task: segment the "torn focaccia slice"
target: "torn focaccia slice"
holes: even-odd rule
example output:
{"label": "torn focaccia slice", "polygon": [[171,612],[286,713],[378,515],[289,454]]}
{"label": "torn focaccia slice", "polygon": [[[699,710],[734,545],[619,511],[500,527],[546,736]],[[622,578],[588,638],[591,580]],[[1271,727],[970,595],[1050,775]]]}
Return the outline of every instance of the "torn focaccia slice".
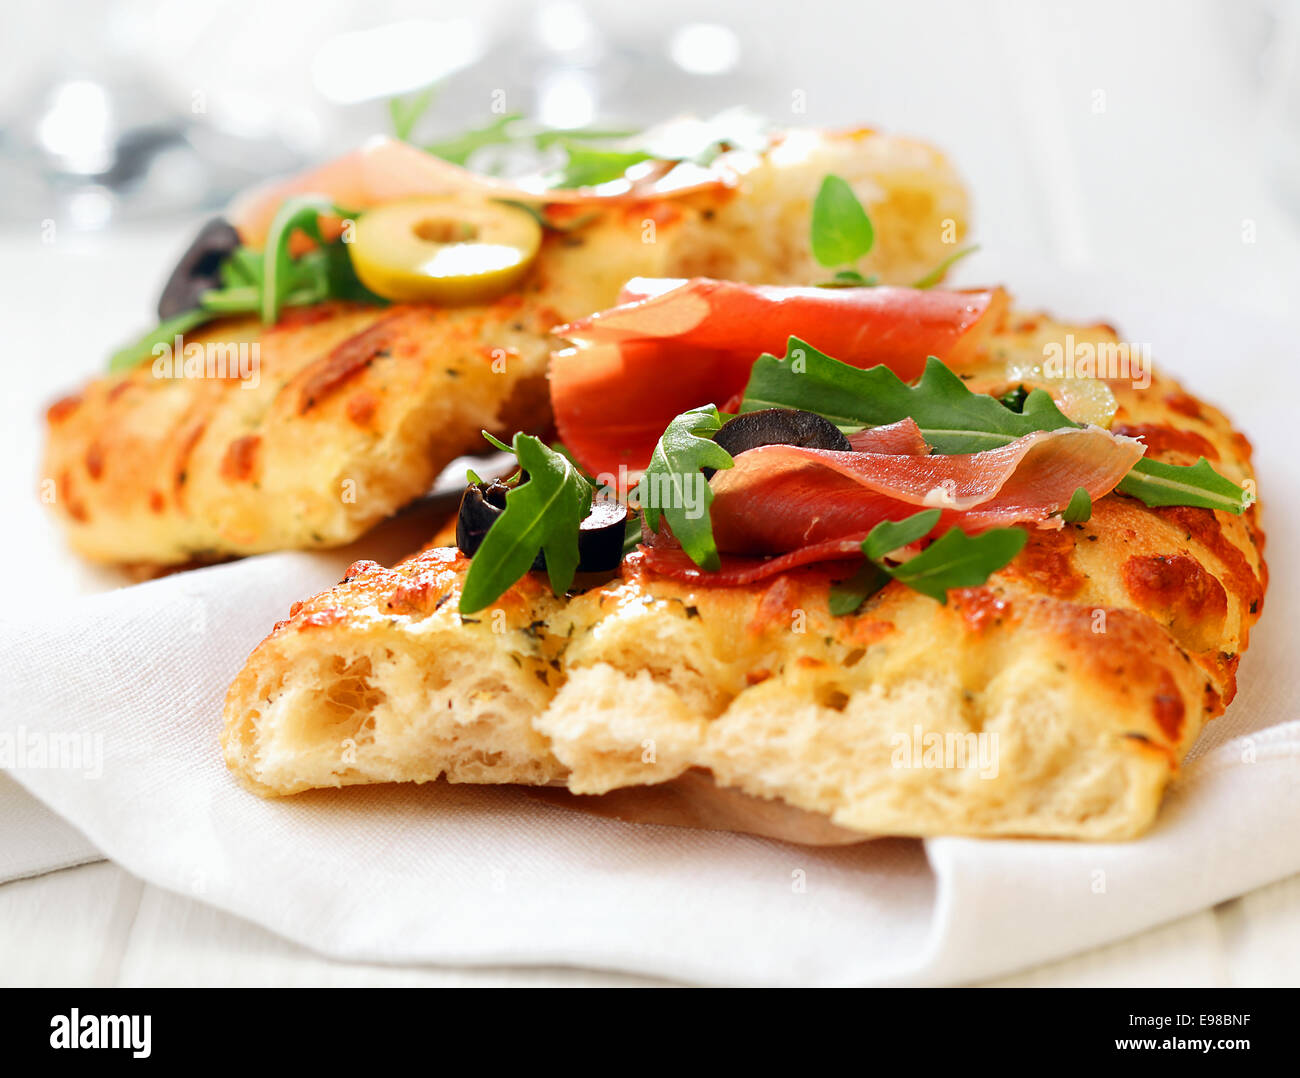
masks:
{"label": "torn focaccia slice", "polygon": [[[821,816],[832,827],[871,834],[1047,836],[1105,840],[1133,837],[1151,825],[1167,784],[1207,720],[1220,714],[1235,692],[1235,668],[1261,609],[1266,575],[1255,505],[1240,516],[1189,507],[1151,508],[1118,493],[1096,501],[1090,521],[1032,533],[1022,553],[980,587],[951,591],[946,606],[892,582],[852,616],[829,616],[829,570],[810,566],[740,587],[685,583],[650,574],[640,554],[628,558],[616,578],[557,599],[540,574],[530,574],[480,615],[461,617],[456,601],[470,563],[453,548],[433,547],[392,569],[360,562],[340,585],[298,605],[255,651],[229,691],[224,742],[228,764],[243,783],[264,796],[353,783],[436,780],[552,785],[586,796],[708,772],[719,785]],[[1238,483],[1250,480],[1249,445],[1219,413],[1157,374],[1146,388],[1113,382],[1116,426],[1145,439],[1154,458],[1181,464],[1203,455]],[[1019,314],[1008,319],[990,351],[997,365],[1068,331],[1084,339],[1114,339],[1105,327],[1065,327]]]}
{"label": "torn focaccia slice", "polygon": [[474,193],[486,197],[531,197],[565,228],[547,231],[532,268],[515,289],[492,302],[451,308],[424,303],[379,307],[334,302],[288,310],[269,328],[252,318],[227,319],[186,335],[186,344],[220,356],[247,377],[156,376],[153,363],[94,381],[50,407],[43,476],[53,485],[52,506],[77,553],[100,562],[170,564],[279,549],[336,546],[350,541],[425,491],[450,459],[482,448],[479,430],[545,429],[551,418],[544,378],[555,326],[614,304],[625,281],[638,276],[681,277],[709,274],[756,282],[812,284],[828,275],[809,251],[810,204],[825,174],[846,178],[873,215],[878,241],[860,267],[884,281],[909,283],[949,255],[966,228],[967,197],[949,162],[922,142],[867,131],[778,134],[764,154],[729,154],[702,180],[677,190],[654,184],[611,198],[564,191],[532,196],[447,164],[401,143],[382,142],[243,201],[233,214],[246,242],[259,242],[276,207],[290,193],[319,192],[353,208],[418,194]]}

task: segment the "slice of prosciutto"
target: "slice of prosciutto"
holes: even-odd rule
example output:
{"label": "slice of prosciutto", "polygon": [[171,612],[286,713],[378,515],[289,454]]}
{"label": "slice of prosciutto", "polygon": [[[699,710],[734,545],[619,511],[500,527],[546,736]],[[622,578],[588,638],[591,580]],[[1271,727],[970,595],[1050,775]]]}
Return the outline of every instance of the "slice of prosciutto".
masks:
{"label": "slice of prosciutto", "polygon": [[795,335],[832,357],[861,368],[885,364],[906,381],[919,377],[930,354],[957,370],[969,364],[1007,306],[1007,295],[1000,289],[967,292],[883,287],[834,289],[811,287],[759,286],[702,278],[684,281],[632,280],[624,289],[625,303],[554,330],[575,346],[553,353],[550,368],[551,400],[560,437],[579,462],[594,473],[643,468],[670,419],[691,408],[713,403],[724,407],[744,389],[754,362],[764,351],[784,356],[788,339]]}
{"label": "slice of prosciutto", "polygon": [[868,428],[847,436],[851,447],[855,452],[902,455],[925,455],[931,452],[916,421],[909,417],[892,424]]}
{"label": "slice of prosciutto", "polygon": [[478,193],[490,198],[524,201],[536,204],[579,205],[675,197],[698,191],[734,185],[738,178],[723,158],[708,169],[688,162],[648,161],[631,167],[623,178],[589,188],[567,189],[547,187],[545,178],[539,175],[511,181],[480,175],[398,140],[381,136],[338,158],[294,176],[260,185],[234,200],[226,215],[247,245],[261,248],[276,211],[288,197],[318,193],[349,209],[361,209],[409,197]]}
{"label": "slice of prosciutto", "polygon": [[720,572],[703,573],[665,536],[645,548],[645,567],[676,579],[724,584],[745,584],[800,565],[859,556],[861,542],[874,526],[886,520],[899,520],[930,507],[943,510],[932,536],[956,526],[971,534],[1011,523],[1061,527],[1060,513],[1080,487],[1095,500],[1110,492],[1144,453],[1143,443],[1091,427],[1032,433],[997,449],[960,455],[828,451],[781,445],[762,446],[736,456],[733,468],[717,472],[710,483],[714,496],[711,513],[715,540],[724,556]]}

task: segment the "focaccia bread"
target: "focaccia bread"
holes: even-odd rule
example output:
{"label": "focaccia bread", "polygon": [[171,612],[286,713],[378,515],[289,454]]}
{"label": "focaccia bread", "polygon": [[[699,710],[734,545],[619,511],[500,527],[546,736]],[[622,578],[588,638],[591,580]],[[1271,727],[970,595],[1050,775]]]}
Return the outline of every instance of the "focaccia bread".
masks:
{"label": "focaccia bread", "polygon": [[828,275],[811,256],[808,237],[809,208],[823,175],[834,172],[848,179],[874,219],[879,242],[861,267],[886,282],[911,283],[948,255],[967,228],[967,195],[948,162],[936,150],[907,138],[860,132],[789,132],[743,174],[738,186],[582,210],[573,231],[547,233],[535,265],[519,287],[492,304],[450,308],[416,304],[381,308],[333,303],[289,310],[269,329],[253,318],[220,322],[186,336],[187,343],[259,346],[255,379],[155,377],[150,364],[97,380],[49,408],[44,476],[54,484],[53,507],[77,553],[99,562],[167,565],[288,548],[344,545],[424,492],[450,459],[484,448],[479,431],[543,430],[551,419],[544,381],[554,326],[612,305],[629,278],[712,275],[753,282],[814,283]]}
{"label": "focaccia bread", "polygon": [[[392,569],[358,562],[340,585],[298,605],[255,650],[226,698],[224,744],[228,765],[245,785],[262,796],[373,781],[435,781],[551,785],[590,795],[709,771],[718,785],[818,815],[836,828],[867,834],[1130,838],[1150,827],[1167,784],[1202,729],[1233,698],[1237,663],[1261,609],[1266,579],[1256,505],[1240,516],[1196,507],[1152,508],[1116,492],[1096,501],[1090,521],[1032,533],[1024,550],[983,586],[952,591],[944,606],[893,581],[852,616],[830,617],[827,598],[831,569],[799,569],[747,587],[693,586],[650,575],[633,554],[614,579],[556,599],[541,574],[530,574],[492,607],[466,619],[456,609],[468,562],[454,547],[432,547]],[[1251,482],[1249,443],[1218,412],[1157,373],[1147,388],[1109,382],[1119,407],[1113,429],[1145,440],[1154,459],[1188,465],[1203,455],[1239,485]],[[1116,341],[1108,326],[1066,327],[1043,316],[1011,315],[992,338],[974,384],[996,385],[1005,371],[1041,361],[1046,340]]]}

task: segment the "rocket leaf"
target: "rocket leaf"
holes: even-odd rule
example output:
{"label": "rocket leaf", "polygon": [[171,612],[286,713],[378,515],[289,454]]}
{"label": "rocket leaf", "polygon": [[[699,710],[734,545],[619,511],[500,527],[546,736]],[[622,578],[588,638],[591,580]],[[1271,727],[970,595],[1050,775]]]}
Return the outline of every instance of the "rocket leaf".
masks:
{"label": "rocket leaf", "polygon": [[528,478],[505,495],[506,508],[491,526],[474,556],[462,590],[459,606],[461,614],[471,614],[492,604],[529,570],[538,552],[544,552],[551,589],[558,597],[571,586],[579,559],[578,539],[580,525],[590,511],[593,487],[564,455],[548,448],[538,438],[517,432],[511,448]]}
{"label": "rocket leaf", "polygon": [[892,577],[911,588],[946,604],[948,589],[983,585],[990,575],[1010,562],[1025,545],[1029,534],[1021,528],[996,528],[971,537],[955,526],[913,558],[887,570]]}
{"label": "rocket leaf", "polygon": [[696,564],[707,570],[716,571],[721,565],[708,511],[714,497],[702,469],[727,469],[734,465],[728,452],[710,438],[722,426],[722,418],[715,406],[709,405],[684,412],[673,419],[656,445],[652,458],[637,487],[638,498],[648,527],[660,531],[661,517],[665,518],[683,549]]}
{"label": "rocket leaf", "polygon": [[1058,408],[1048,393],[1038,388],[1027,395],[1022,412],[1014,412],[994,397],[971,392],[960,378],[935,357],[930,357],[919,381],[911,387],[884,365],[860,369],[834,359],[796,337],[790,337],[785,358],[764,354],[755,362],[741,407],[742,413],[768,408],[797,408],[818,413],[846,431],[894,423],[909,417],[916,421],[927,443],[940,453],[966,453],[995,448],[1032,432],[1075,426]]}
{"label": "rocket leaf", "polygon": [[1024,546],[1028,534],[1021,528],[997,528],[973,537],[953,527],[918,554],[898,564],[886,560],[887,555],[924,538],[939,521],[942,511],[934,509],[920,512],[899,521],[885,521],[875,526],[863,541],[862,548],[867,560],[854,577],[831,586],[830,609],[834,616],[854,613],[865,599],[879,591],[892,579],[945,604],[948,588],[980,586],[994,572],[1008,564]]}
{"label": "rocket leaf", "polygon": [[[1014,399],[1019,411],[991,395],[975,393],[936,357],[929,357],[922,377],[910,386],[883,365],[862,369],[842,363],[792,335],[783,358],[764,353],[754,364],[740,409],[743,413],[769,408],[797,408],[818,413],[846,431],[889,424],[911,417],[932,449],[943,454],[969,453],[995,448],[1034,432],[1081,426],[1063,414],[1048,393],[1040,387]],[[1218,473],[1203,459],[1193,466],[1174,465],[1142,458],[1115,489],[1151,505],[1191,505],[1240,514],[1250,502],[1244,490]]]}
{"label": "rocket leaf", "polygon": [[869,217],[849,184],[842,178],[832,173],[824,177],[814,202],[811,229],[811,246],[814,257],[823,266],[832,267],[852,264],[869,252],[874,244],[874,230]]}

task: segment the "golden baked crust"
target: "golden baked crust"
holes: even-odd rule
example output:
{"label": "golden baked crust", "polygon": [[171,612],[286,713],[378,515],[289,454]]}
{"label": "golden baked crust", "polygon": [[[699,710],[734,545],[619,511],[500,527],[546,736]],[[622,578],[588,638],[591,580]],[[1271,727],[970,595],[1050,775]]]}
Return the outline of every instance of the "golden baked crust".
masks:
{"label": "golden baked crust", "polygon": [[[1164,789],[1206,721],[1220,714],[1235,692],[1235,669],[1261,607],[1267,578],[1256,506],[1241,516],[1190,508],[1151,509],[1119,493],[1098,499],[1090,521],[1032,534],[1024,552],[982,587],[952,591],[945,607],[894,582],[851,617],[831,618],[826,607],[831,570],[811,567],[747,587],[698,587],[646,575],[632,556],[617,579],[559,600],[534,573],[473,619],[457,614],[458,590],[469,563],[452,548],[429,548],[391,570],[359,562],[340,585],[297,606],[254,652],[227,698],[224,747],[231,770],[258,794],[287,794],[311,787],[398,780],[559,784],[584,795],[671,779],[704,768],[722,785],[823,815],[840,828],[866,833],[1054,836],[1106,840],[1134,837],[1152,824]],[[1152,457],[1184,464],[1203,454],[1235,482],[1250,482],[1249,445],[1219,412],[1158,374],[1145,390],[1115,380],[1116,426],[1147,439]],[[1115,340],[1109,327],[1069,327],[1040,316],[1014,315],[995,336],[977,381],[996,382],[1007,360],[1040,356],[1045,339]],[[925,753],[934,744],[971,754],[963,767]]]}
{"label": "golden baked crust", "polygon": [[429,306],[351,307],[335,304],[291,310],[270,330],[249,319],[222,322],[186,337],[186,344],[258,345],[257,380],[155,377],[150,363],[125,374],[98,379],[50,407],[44,476],[53,482],[53,506],[78,554],[100,562],[169,564],[285,548],[343,545],[423,492],[449,460],[484,448],[479,430],[544,429],[550,420],[544,379],[553,326],[613,305],[623,284],[632,277],[712,275],[753,282],[812,283],[825,276],[807,247],[810,202],[824,173],[837,172],[850,180],[876,220],[880,241],[863,266],[886,281],[908,283],[939,262],[966,228],[965,192],[945,158],[923,143],[869,132],[791,133],[749,172],[738,189],[611,207],[572,233],[548,234],[537,263],[520,290],[490,305],[448,309]]}

